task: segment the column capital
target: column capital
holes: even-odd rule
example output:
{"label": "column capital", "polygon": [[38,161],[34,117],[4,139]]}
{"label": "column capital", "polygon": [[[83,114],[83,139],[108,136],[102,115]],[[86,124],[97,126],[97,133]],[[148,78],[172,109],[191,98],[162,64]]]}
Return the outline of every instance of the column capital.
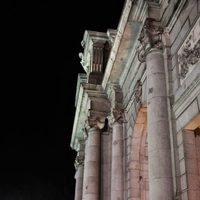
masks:
{"label": "column capital", "polygon": [[86,134],[87,134],[89,129],[101,129],[105,126],[105,122],[107,115],[107,113],[95,111],[93,110],[92,109],[89,113],[89,115],[86,120],[85,123]]}
{"label": "column capital", "polygon": [[112,111],[112,115],[114,119],[114,123],[115,122],[121,123],[120,124],[124,122],[124,109],[120,108],[113,108]]}
{"label": "column capital", "polygon": [[124,113],[124,109],[122,108],[112,108],[110,116],[108,117],[109,121],[109,125],[111,126],[116,123],[122,124],[122,122],[123,124],[125,120]]}
{"label": "column capital", "polygon": [[85,155],[81,154],[78,153],[75,159],[75,161],[74,165],[76,170],[77,170],[79,166],[83,166],[84,164],[84,156]]}
{"label": "column capital", "polygon": [[162,50],[163,46],[162,41],[163,28],[160,25],[160,23],[151,18],[147,18],[145,22],[139,38],[140,45],[138,47],[138,60],[141,62],[145,62],[146,56],[152,48],[153,49],[158,49]]}

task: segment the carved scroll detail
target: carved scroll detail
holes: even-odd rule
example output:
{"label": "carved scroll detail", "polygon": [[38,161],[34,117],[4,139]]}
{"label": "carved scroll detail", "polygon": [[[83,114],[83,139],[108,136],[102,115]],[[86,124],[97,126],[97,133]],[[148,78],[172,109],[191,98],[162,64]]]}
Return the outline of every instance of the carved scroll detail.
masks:
{"label": "carved scroll detail", "polygon": [[180,79],[182,79],[181,81],[186,78],[187,75],[191,72],[198,62],[200,62],[200,18],[199,18],[194,25],[188,36],[182,46],[179,50],[178,53],[179,71]]}
{"label": "carved scroll detail", "polygon": [[195,46],[191,50],[191,45],[190,41],[188,41],[186,42],[186,46],[183,48],[182,53],[178,55],[178,59],[180,66],[180,78],[184,79],[188,73],[189,72],[189,68],[199,62],[200,58],[200,39]]}

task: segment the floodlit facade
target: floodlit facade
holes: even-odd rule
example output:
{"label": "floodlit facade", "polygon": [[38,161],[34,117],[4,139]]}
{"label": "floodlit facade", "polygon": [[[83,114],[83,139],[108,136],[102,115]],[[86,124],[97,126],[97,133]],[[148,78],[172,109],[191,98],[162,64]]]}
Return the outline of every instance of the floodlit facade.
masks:
{"label": "floodlit facade", "polygon": [[84,33],[82,42],[83,52],[79,54],[80,61],[86,73],[78,75],[75,105],[76,109],[70,147],[78,152],[75,162],[76,172],[75,177],[76,181],[75,200],[200,200],[200,0],[125,0],[117,30],[109,29],[105,33],[88,30]]}

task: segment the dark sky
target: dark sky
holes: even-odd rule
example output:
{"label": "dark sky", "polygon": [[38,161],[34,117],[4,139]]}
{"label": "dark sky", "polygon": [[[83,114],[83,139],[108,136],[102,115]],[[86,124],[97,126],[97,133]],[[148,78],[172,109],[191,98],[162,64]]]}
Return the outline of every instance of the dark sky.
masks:
{"label": "dark sky", "polygon": [[125,0],[106,0],[96,1],[92,0],[76,1],[59,0],[51,1],[36,1],[38,0],[24,3],[19,3],[15,1],[7,1],[4,11],[5,11],[3,27],[2,46],[3,51],[0,55],[3,57],[1,67],[1,73],[2,87],[1,91],[2,123],[0,137],[0,200],[73,200],[75,187],[74,174],[74,165],[75,153],[70,147],[70,142],[75,111],[74,102],[75,98],[76,82],[78,73],[83,72],[78,54],[82,49],[80,44],[85,29],[100,31],[107,31],[107,28],[117,28],[118,23]]}

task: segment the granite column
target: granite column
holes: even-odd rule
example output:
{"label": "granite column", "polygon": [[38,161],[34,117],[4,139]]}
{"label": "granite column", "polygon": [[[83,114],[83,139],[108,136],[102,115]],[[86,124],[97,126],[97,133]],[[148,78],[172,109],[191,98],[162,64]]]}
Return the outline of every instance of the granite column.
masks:
{"label": "granite column", "polygon": [[100,192],[100,132],[98,128],[96,127],[89,127],[87,132],[88,136],[86,142],[85,156],[84,169],[84,174],[83,193],[83,200],[99,200]]}
{"label": "granite column", "polygon": [[83,141],[79,141],[79,146],[77,154],[75,161],[75,167],[76,171],[75,176],[76,183],[75,188],[75,200],[82,200],[83,186],[83,181],[84,165],[84,148],[85,146]]}
{"label": "granite column", "polygon": [[162,38],[162,28],[158,25],[159,24],[151,19],[146,22],[144,27],[142,36],[139,40],[143,42],[143,56],[138,58],[142,58],[146,59],[147,75],[147,117],[148,139],[148,148],[149,170],[149,196],[150,200],[173,200],[173,182],[172,175],[171,156],[170,139],[170,135],[168,117],[167,91],[166,86],[165,70],[163,53]]}
{"label": "granite column", "polygon": [[84,168],[83,164],[79,164],[77,167],[75,177],[76,181],[75,192],[75,200],[82,200],[82,196],[83,182],[83,176]]}
{"label": "granite column", "polygon": [[111,173],[111,200],[123,200],[123,120],[122,111],[120,110],[114,109],[113,113],[114,117],[113,127],[112,138],[112,154]]}

